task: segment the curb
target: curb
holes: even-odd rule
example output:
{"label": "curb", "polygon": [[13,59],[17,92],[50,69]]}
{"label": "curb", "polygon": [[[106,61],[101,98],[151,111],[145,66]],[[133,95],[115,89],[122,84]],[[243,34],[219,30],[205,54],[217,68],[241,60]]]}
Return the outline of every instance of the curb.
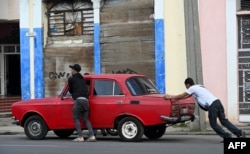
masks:
{"label": "curb", "polygon": [[3,112],[5,113],[0,113],[0,118],[3,118],[12,117],[12,113],[10,112]]}
{"label": "curb", "polygon": [[24,132],[11,132],[7,131],[5,132],[0,132],[0,135],[13,135],[24,134]]}

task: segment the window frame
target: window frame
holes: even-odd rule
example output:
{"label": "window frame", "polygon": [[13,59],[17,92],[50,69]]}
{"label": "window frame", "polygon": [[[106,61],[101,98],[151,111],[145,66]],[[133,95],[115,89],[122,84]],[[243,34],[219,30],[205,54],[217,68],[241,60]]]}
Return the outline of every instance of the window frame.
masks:
{"label": "window frame", "polygon": [[[93,82],[93,89],[92,91],[94,96],[120,96],[124,95],[124,91],[123,90],[117,81],[112,79],[95,79]],[[98,93],[96,86],[97,82],[100,82],[98,81],[105,82],[112,82],[112,94],[102,94],[104,93],[98,94]],[[119,90],[120,92],[118,95],[116,92],[116,90]],[[110,89],[105,89],[106,91]],[[115,89],[118,88],[120,89]]]}

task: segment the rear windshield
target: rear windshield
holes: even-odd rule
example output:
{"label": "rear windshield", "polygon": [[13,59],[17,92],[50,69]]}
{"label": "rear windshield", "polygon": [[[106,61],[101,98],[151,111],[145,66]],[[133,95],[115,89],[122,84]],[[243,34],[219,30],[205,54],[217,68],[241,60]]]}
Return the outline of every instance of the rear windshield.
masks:
{"label": "rear windshield", "polygon": [[126,84],[132,95],[142,95],[155,94],[159,94],[159,92],[151,80],[145,77],[132,77],[134,78],[129,78],[126,82]]}

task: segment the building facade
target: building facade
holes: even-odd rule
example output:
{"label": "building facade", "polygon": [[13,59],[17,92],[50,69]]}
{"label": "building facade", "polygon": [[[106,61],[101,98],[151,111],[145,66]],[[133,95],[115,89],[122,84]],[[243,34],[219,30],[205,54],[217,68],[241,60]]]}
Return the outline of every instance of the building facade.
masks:
{"label": "building facade", "polygon": [[[23,100],[57,95],[66,82],[70,74],[69,64],[78,63],[83,67],[82,73],[137,73],[146,74],[155,82],[161,93],[179,93],[185,91],[183,81],[188,76],[193,77],[197,83],[203,84],[222,100],[227,115],[233,122],[250,122],[249,93],[248,29],[249,17],[249,2],[245,0],[224,0],[220,1],[192,0],[134,0],[130,1],[124,0],[86,0],[82,1],[76,0],[71,1],[57,0],[33,0],[9,1],[5,0],[3,4],[10,6],[11,10],[21,10],[16,12],[0,8],[1,30],[6,31],[6,24],[19,24],[20,51],[18,45],[10,51],[20,56],[20,94]],[[1,95],[6,95],[6,82],[9,78],[6,74],[8,67],[3,61],[7,61],[5,45],[1,41]],[[14,7],[19,7],[19,9],[11,9]],[[1,36],[2,40],[8,40]]]}

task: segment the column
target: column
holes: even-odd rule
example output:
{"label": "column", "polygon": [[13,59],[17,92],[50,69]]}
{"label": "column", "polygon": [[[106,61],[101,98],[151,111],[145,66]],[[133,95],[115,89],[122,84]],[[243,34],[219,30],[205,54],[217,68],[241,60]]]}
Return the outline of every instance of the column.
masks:
{"label": "column", "polygon": [[[228,118],[233,121],[238,122],[238,120],[242,121],[242,116],[239,117],[238,112],[239,114],[239,107],[238,109],[239,104],[238,97],[238,69],[237,71],[238,65],[238,52],[237,41],[238,43],[237,36],[237,23],[236,8],[237,10],[236,4],[238,0],[226,0],[226,40],[227,66],[227,92],[228,108],[226,112],[228,113]],[[246,118],[249,119],[249,117]]]}
{"label": "column", "polygon": [[161,93],[165,93],[165,62],[164,45],[164,0],[155,0],[154,3],[154,9],[155,15],[154,13],[155,21],[154,19],[155,25],[155,71],[156,69],[155,73],[156,85],[160,92]]}
{"label": "column", "polygon": [[21,96],[23,100],[44,97],[44,86],[43,63],[43,42],[42,31],[43,33],[42,26],[42,4],[41,0],[21,0],[20,3],[20,50],[21,72],[21,86],[22,96]]}
{"label": "column", "polygon": [[100,0],[92,0],[93,4],[94,14],[94,73],[96,74],[100,74],[101,72],[101,66],[100,49]]}

